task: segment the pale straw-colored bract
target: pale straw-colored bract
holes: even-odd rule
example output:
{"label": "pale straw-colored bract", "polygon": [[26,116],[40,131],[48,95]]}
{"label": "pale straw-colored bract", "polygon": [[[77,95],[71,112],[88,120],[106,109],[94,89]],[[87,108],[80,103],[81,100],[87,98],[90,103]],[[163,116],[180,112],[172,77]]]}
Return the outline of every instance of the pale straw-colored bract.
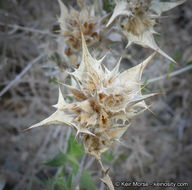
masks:
{"label": "pale straw-colored bract", "polygon": [[133,43],[146,47],[153,49],[172,61],[175,62],[174,60],[163,51],[159,48],[154,39],[153,33],[154,35],[155,33],[154,26],[156,23],[156,19],[160,18],[162,13],[174,8],[175,7],[185,2],[185,0],[179,0],[175,2],[161,2],[158,0],[116,0],[116,6],[111,17],[106,25],[107,27],[113,23],[116,18],[120,16],[121,17],[120,24],[122,31],[127,38],[128,39],[128,43],[127,47],[131,45]]}

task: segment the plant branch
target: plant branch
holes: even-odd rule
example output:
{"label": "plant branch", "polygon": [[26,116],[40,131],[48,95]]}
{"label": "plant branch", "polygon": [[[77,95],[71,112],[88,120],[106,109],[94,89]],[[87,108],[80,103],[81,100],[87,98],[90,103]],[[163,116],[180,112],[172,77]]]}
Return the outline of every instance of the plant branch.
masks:
{"label": "plant branch", "polygon": [[42,54],[41,54],[37,57],[28,63],[27,65],[23,70],[23,71],[18,74],[15,78],[16,79],[14,79],[5,87],[3,89],[0,93],[0,97],[4,95],[7,91],[19,81],[23,76],[33,65],[34,64],[42,59],[45,55],[44,53]]}
{"label": "plant branch", "polygon": [[187,71],[192,69],[192,65],[187,66],[185,67],[170,73],[171,74],[162,75],[162,76],[150,79],[147,81],[148,84],[151,83],[161,80],[167,79],[168,78],[173,77],[177,75],[181,74]]}
{"label": "plant branch", "polygon": [[[19,29],[24,31],[37,33],[45,35],[48,35],[53,37],[57,37],[58,35],[53,34],[49,32],[50,31],[36,29],[28,27],[20,26],[15,24],[11,25],[13,24],[8,24],[7,26],[10,28],[14,29],[14,31],[18,30]],[[5,24],[4,23],[0,23],[1,26],[4,26]]]}

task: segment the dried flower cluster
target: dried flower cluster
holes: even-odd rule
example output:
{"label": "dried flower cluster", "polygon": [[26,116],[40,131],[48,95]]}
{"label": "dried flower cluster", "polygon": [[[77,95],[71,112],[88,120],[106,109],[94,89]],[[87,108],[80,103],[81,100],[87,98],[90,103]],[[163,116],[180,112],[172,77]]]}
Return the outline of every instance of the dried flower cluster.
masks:
{"label": "dried flower cluster", "polygon": [[66,51],[66,55],[70,55],[71,51],[77,51],[81,49],[82,48],[81,37],[81,32],[79,26],[80,23],[81,25],[82,31],[84,35],[87,45],[90,46],[94,44],[99,42],[100,38],[100,27],[101,29],[100,21],[100,17],[96,15],[94,6],[87,6],[83,3],[79,3],[79,5],[81,9],[82,10],[78,11],[73,8],[71,6],[69,12],[68,9],[65,5],[61,0],[59,0],[60,9],[61,13],[59,18],[58,20],[60,25],[61,31],[60,30],[61,35],[65,36],[66,38],[66,43],[67,43],[69,47]]}
{"label": "dried flower cluster", "polygon": [[[85,152],[94,156],[99,160],[102,153],[108,150],[111,145],[116,141],[118,141],[127,129],[132,118],[148,108],[144,101],[146,99],[156,95],[156,93],[145,95],[141,95],[141,78],[143,70],[154,56],[155,52],[148,58],[140,64],[121,73],[119,71],[120,61],[112,71],[109,71],[102,63],[103,59],[99,60],[94,59],[90,54],[87,48],[83,35],[82,36],[82,42],[83,52],[81,64],[77,70],[69,74],[74,78],[71,86],[65,85],[73,95],[75,99],[75,103],[66,103],[59,88],[59,96],[58,103],[54,107],[58,108],[51,116],[41,122],[30,127],[29,129],[43,125],[58,124],[67,125],[73,128],[77,131],[76,136],[82,133],[83,137]],[[117,122],[120,118],[121,124]]]}
{"label": "dried flower cluster", "polygon": [[[107,185],[110,190],[114,188],[107,171],[105,171],[101,161],[101,154],[109,149],[112,144],[120,139],[130,125],[131,122],[134,117],[149,108],[146,104],[145,100],[158,94],[155,93],[144,95],[141,94],[141,79],[143,70],[151,60],[155,54],[154,53],[141,63],[136,66],[124,71],[120,73],[119,68],[121,59],[111,71],[103,63],[104,57],[99,60],[92,57],[88,50],[88,46],[99,42],[100,38],[100,32],[104,29],[100,25],[99,20],[94,11],[94,7],[86,6],[85,3],[79,3],[81,9],[80,13],[72,8],[68,11],[67,7],[59,0],[61,10],[61,14],[59,20],[61,30],[61,34],[65,37],[68,48],[65,53],[68,57],[74,52],[78,52],[82,50],[81,62],[78,68],[73,72],[68,73],[71,77],[71,85],[62,84],[70,91],[75,101],[71,103],[66,102],[59,87],[59,94],[58,103],[54,106],[57,110],[50,116],[46,119],[30,127],[29,129],[36,127],[45,125],[58,124],[67,125],[76,130],[76,136],[81,135],[83,141],[85,152],[94,156],[99,160],[104,176],[101,180]],[[173,61],[169,56],[159,49],[154,40],[153,35],[155,32],[153,28],[156,22],[156,18],[160,17],[161,13],[170,9],[184,2],[183,0],[174,3],[168,2],[164,3],[154,0],[116,0],[116,6],[112,15],[107,24],[107,26],[111,25],[116,18],[120,15],[120,24],[123,32],[127,37],[129,41],[128,45],[135,43],[152,48],[169,59]]]}
{"label": "dried flower cluster", "polygon": [[[57,105],[55,105],[57,111],[48,118],[30,128],[51,124],[66,124],[76,129],[77,135],[81,133],[84,137],[84,143],[85,151],[93,155],[98,159],[100,159],[100,155],[108,149],[114,141],[120,138],[126,130],[131,119],[148,108],[144,101],[144,100],[157,94],[141,95],[141,78],[143,70],[150,61],[154,55],[154,53],[142,63],[121,73],[119,71],[120,61],[112,71],[109,71],[102,63],[103,59],[99,60],[94,59],[90,54],[87,48],[83,35],[82,36],[82,42],[83,52],[81,64],[77,70],[70,74],[73,78],[73,82],[71,86],[65,85],[73,95],[75,99],[75,103],[66,103],[62,95],[61,90],[59,90],[59,97]],[[118,118],[121,120],[122,124],[117,123]]]}
{"label": "dried flower cluster", "polygon": [[133,43],[148,47],[153,49],[157,51],[164,56],[174,62],[175,62],[172,58],[162,51],[157,45],[154,39],[153,34],[155,34],[154,26],[156,23],[156,19],[160,17],[162,13],[171,9],[185,2],[185,0],[180,0],[176,2],[161,2],[158,0],[116,0],[116,6],[110,19],[107,24],[108,27],[118,16],[121,16],[120,23],[121,29],[122,27],[122,31],[128,39],[128,43],[127,47]]}

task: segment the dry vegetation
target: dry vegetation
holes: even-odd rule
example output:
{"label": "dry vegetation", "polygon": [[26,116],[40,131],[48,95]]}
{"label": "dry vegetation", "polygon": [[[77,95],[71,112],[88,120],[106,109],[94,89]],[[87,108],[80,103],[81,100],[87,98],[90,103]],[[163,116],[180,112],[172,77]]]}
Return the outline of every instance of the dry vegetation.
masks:
{"label": "dry vegetation", "polygon": [[[50,105],[56,104],[57,98],[57,86],[54,82],[54,77],[58,75],[62,79],[57,65],[50,58],[57,50],[57,42],[59,38],[53,31],[59,27],[55,17],[59,12],[59,7],[57,1],[19,0],[0,1],[0,91],[1,95],[0,100],[0,188],[5,184],[4,190],[23,190],[27,188],[32,190],[45,189],[44,185],[46,181],[57,173],[57,169],[42,164],[61,150],[65,150],[69,131],[64,127],[59,126],[40,128],[26,132],[21,131],[51,114],[53,110]],[[170,61],[160,55],[156,56],[144,73],[144,78],[152,82],[143,90],[153,92],[163,92],[163,94],[149,101],[154,104],[152,108],[153,114],[147,111],[141,115],[137,119],[122,138],[122,144],[117,144],[112,147],[111,159],[105,162],[106,167],[111,167],[110,172],[113,181],[121,180],[144,181],[149,182],[154,181],[165,182],[170,181],[191,183],[192,175],[192,117],[192,101],[191,97],[192,89],[192,72],[189,70],[174,76],[170,73],[192,64],[192,4],[189,0],[185,4],[169,12],[169,16],[165,15],[160,19],[161,27],[156,28],[161,34],[157,39],[161,48],[176,60],[178,64],[170,64]],[[153,51],[133,45],[126,50],[122,64],[122,70],[137,64]],[[98,179],[100,175],[96,161],[89,156],[84,158],[82,166],[91,172],[99,190],[104,188]],[[106,64],[110,65],[110,59],[118,60],[118,47],[126,47],[126,41],[111,46],[111,53]],[[154,80],[161,75],[167,75],[162,79]],[[75,6],[72,0],[65,3]]]}

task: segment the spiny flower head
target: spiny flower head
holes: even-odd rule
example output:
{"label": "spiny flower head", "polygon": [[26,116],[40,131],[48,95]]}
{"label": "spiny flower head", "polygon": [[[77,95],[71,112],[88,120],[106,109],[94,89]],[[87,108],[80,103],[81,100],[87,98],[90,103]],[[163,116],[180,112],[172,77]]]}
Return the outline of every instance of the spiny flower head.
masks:
{"label": "spiny flower head", "polygon": [[154,39],[153,34],[155,34],[156,33],[153,27],[156,23],[156,19],[160,17],[162,13],[171,9],[185,2],[185,0],[180,0],[176,2],[161,2],[157,0],[116,0],[116,6],[110,19],[107,24],[108,27],[118,16],[121,16],[120,25],[122,29],[123,34],[124,33],[128,40],[128,46],[134,43],[144,46],[149,47],[157,51],[164,56],[174,62],[176,62],[175,61],[158,47]]}
{"label": "spiny flower head", "polygon": [[94,156],[99,162],[104,175],[101,179],[108,187],[110,190],[114,190],[112,182],[108,174],[108,170],[105,170],[101,161],[101,154],[109,149],[112,144],[120,139],[130,125],[132,118],[149,108],[145,103],[145,99],[149,98],[156,95],[156,93],[145,95],[141,95],[141,77],[144,69],[153,57],[156,54],[154,53],[148,58],[140,64],[121,73],[119,72],[120,60],[116,66],[110,71],[102,64],[104,58],[98,60],[92,57],[88,50],[83,34],[82,35],[82,59],[79,68],[74,71],[75,72],[70,73],[72,82],[71,85],[62,84],[68,88],[75,100],[73,103],[67,103],[64,98],[59,87],[59,96],[57,104],[53,106],[57,109],[51,116],[27,129],[29,129],[40,126],[56,124],[69,126],[76,130],[76,137],[80,134],[82,138],[85,152]]}
{"label": "spiny flower head", "polygon": [[[30,128],[32,128],[44,125],[59,124],[67,125],[75,129],[77,132],[76,137],[79,133],[83,136],[84,146],[86,152],[93,155],[98,159],[100,159],[100,155],[104,152],[117,140],[122,136],[128,127],[132,118],[148,108],[144,101],[146,99],[156,95],[155,93],[147,95],[141,95],[141,78],[143,70],[151,60],[155,53],[140,64],[121,73],[119,71],[120,60],[113,70],[108,70],[103,64],[102,66],[103,59],[97,60],[90,55],[83,34],[82,35],[82,60],[79,68],[70,74],[72,78],[72,85],[62,84],[69,89],[75,100],[73,103],[67,103],[64,99],[60,89],[59,90],[59,94],[58,103],[53,107],[57,108],[56,112],[46,119]],[[117,123],[119,119],[121,122]]]}
{"label": "spiny flower head", "polygon": [[69,47],[66,51],[66,55],[70,55],[72,50],[77,51],[82,48],[81,47],[81,32],[79,28],[79,24],[83,25],[82,26],[82,31],[85,37],[86,42],[88,46],[92,45],[100,41],[100,28],[101,26],[99,22],[100,22],[100,18],[96,15],[95,10],[95,6],[86,6],[85,3],[79,3],[79,5],[81,9],[80,11],[75,10],[74,8],[70,7],[70,11],[61,0],[58,0],[59,2],[61,14],[58,20],[60,25],[61,30],[60,31],[61,34],[66,37],[66,41],[69,46]]}

